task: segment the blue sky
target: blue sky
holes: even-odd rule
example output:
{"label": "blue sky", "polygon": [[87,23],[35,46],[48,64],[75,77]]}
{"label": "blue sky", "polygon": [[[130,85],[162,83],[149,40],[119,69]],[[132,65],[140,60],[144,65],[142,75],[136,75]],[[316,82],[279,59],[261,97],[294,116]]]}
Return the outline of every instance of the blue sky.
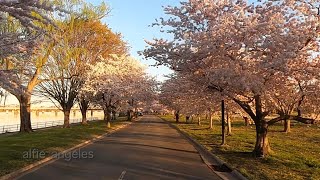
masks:
{"label": "blue sky", "polygon": [[[104,2],[108,4],[111,8],[111,12],[109,16],[102,20],[111,27],[114,31],[122,33],[124,40],[128,42],[131,48],[130,52],[132,56],[142,61],[142,63],[149,65],[153,65],[155,61],[149,60],[147,61],[143,59],[143,57],[138,55],[137,51],[141,51],[145,48],[146,44],[143,40],[151,40],[156,37],[164,36],[157,28],[148,26],[155,22],[155,19],[166,16],[165,15],[163,10],[163,6],[172,5],[179,5],[180,0],[103,0],[96,0],[92,1],[87,1],[93,4],[98,4]],[[162,67],[149,67],[148,71],[152,76],[156,76],[158,80],[164,80],[163,75],[168,74],[171,72],[168,68]]]}

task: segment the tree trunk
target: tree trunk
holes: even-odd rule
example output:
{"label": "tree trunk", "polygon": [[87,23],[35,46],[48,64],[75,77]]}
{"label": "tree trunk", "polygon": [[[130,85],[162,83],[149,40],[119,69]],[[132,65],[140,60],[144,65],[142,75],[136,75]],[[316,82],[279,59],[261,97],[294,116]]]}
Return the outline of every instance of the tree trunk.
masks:
{"label": "tree trunk", "polygon": [[132,121],[131,113],[130,110],[127,110],[127,119],[128,121]]}
{"label": "tree trunk", "polygon": [[177,123],[179,123],[180,116],[179,111],[175,113],[176,124]]}
{"label": "tree trunk", "polygon": [[87,111],[89,107],[89,101],[86,101],[84,98],[80,98],[79,101],[79,106],[81,111],[82,117],[82,122],[80,122],[84,125],[88,124],[87,119]]}
{"label": "tree trunk", "polygon": [[199,114],[198,119],[198,125],[201,126],[201,116]]}
{"label": "tree trunk", "polygon": [[106,123],[107,119],[107,110],[105,109],[103,109],[104,115],[104,120]]}
{"label": "tree trunk", "polygon": [[227,113],[227,128],[228,126],[227,130],[228,128],[227,135],[230,136],[232,135],[232,128],[231,119],[228,112]]}
{"label": "tree trunk", "polygon": [[112,111],[112,121],[116,121],[116,111]]}
{"label": "tree trunk", "polygon": [[210,122],[210,129],[213,129],[213,117],[212,113],[209,114]]}
{"label": "tree trunk", "polygon": [[268,131],[268,123],[265,119],[265,118],[268,114],[267,112],[263,112],[263,109],[261,95],[254,95],[255,113],[248,103],[242,101],[235,98],[233,100],[239,105],[240,105],[243,110],[253,119],[256,129],[256,140],[255,147],[253,151],[253,154],[257,157],[265,157],[271,150],[267,135]]}
{"label": "tree trunk", "polygon": [[81,108],[82,120],[82,122],[80,122],[84,125],[87,125],[88,124],[87,119],[87,109],[85,108]]}
{"label": "tree trunk", "polygon": [[301,117],[302,115],[302,113],[300,108],[297,108],[297,113],[298,115],[296,116]]}
{"label": "tree trunk", "polygon": [[138,118],[138,112],[137,108],[135,108],[134,113],[135,118]]}
{"label": "tree trunk", "polygon": [[112,113],[112,108],[111,107],[107,107],[104,111],[104,119],[108,128],[112,127],[111,126],[110,121],[111,123]]}
{"label": "tree trunk", "polygon": [[285,120],[284,123],[284,132],[287,133],[291,132],[291,121],[289,120]]}
{"label": "tree trunk", "polygon": [[186,116],[186,123],[189,123],[190,119],[190,116]]}
{"label": "tree trunk", "polygon": [[110,124],[112,116],[111,113],[108,113],[107,116],[107,122],[106,123],[108,128],[112,127],[111,126],[111,124]]}
{"label": "tree trunk", "polygon": [[71,109],[68,108],[63,110],[64,114],[64,123],[63,128],[70,128],[70,113]]}
{"label": "tree trunk", "polygon": [[134,117],[134,111],[132,110],[128,110],[127,113],[127,119],[128,121],[132,121]]}
{"label": "tree trunk", "polygon": [[244,121],[245,119],[245,124],[246,126],[250,126],[250,122],[248,117],[244,116],[243,117]]}
{"label": "tree trunk", "polygon": [[30,111],[31,113],[31,106],[30,108],[31,102],[31,95],[26,94],[22,94],[19,99],[20,107],[20,132],[31,132],[33,131],[31,125],[31,116]]}
{"label": "tree trunk", "polygon": [[268,130],[268,126],[266,121],[264,120],[255,121],[260,123],[256,123],[256,141],[255,148],[253,152],[256,157],[264,157],[271,151],[270,146],[267,135]]}

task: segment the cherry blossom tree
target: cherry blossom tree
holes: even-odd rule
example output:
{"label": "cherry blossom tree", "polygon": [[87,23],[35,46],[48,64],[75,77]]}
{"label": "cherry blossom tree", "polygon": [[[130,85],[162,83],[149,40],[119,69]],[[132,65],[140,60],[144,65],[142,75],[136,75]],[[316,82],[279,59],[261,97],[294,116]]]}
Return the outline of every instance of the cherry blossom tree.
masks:
{"label": "cherry blossom tree", "polygon": [[[62,13],[65,12],[59,5],[55,5],[53,1],[45,0],[46,1],[32,0],[27,1],[21,0],[0,0],[0,21],[1,25],[0,40],[0,58],[6,57],[12,54],[22,53],[35,46],[36,39],[39,35],[44,33],[45,31],[40,24],[49,24],[53,25],[51,18],[47,16],[48,12],[58,12]],[[5,31],[3,25],[8,23],[13,24],[13,23],[17,24],[21,27],[19,31],[12,32]]]}
{"label": "cherry blossom tree", "polygon": [[171,78],[163,83],[161,90],[160,98],[160,102],[167,106],[188,116],[197,115],[198,119],[198,123],[201,124],[200,119],[200,115],[208,112],[210,117],[210,128],[213,128],[213,112],[219,110],[219,103],[221,99],[220,93],[215,93],[207,90],[207,88],[196,83],[188,78],[193,78],[187,75],[183,76],[181,73],[176,75],[171,75]]}
{"label": "cherry blossom tree", "polygon": [[0,0],[0,12],[5,13],[6,13],[10,16],[13,17],[18,20],[24,26],[28,28],[36,29],[40,28],[36,25],[36,22],[40,22],[46,24],[51,23],[51,19],[47,16],[46,12],[53,12],[58,10],[60,12],[61,8],[54,5],[53,1],[45,0],[46,1],[32,0],[27,0],[29,1],[21,0]]}
{"label": "cherry blossom tree", "polygon": [[297,112],[298,115],[307,114],[308,114],[309,117],[319,120],[320,110],[320,91],[319,93],[320,87],[320,81],[318,80],[312,80],[314,81],[310,82],[309,83],[307,86],[305,85],[301,87],[303,90],[303,94],[301,97],[301,98],[298,103]]}
{"label": "cherry blossom tree", "polygon": [[[36,86],[46,80],[41,77],[41,71],[46,65],[52,50],[56,43],[54,35],[49,38],[49,34],[52,35],[50,30],[54,25],[51,21],[45,14],[45,12],[54,12],[58,7],[48,3],[32,1],[27,2],[19,1],[4,1],[0,1],[0,51],[0,86],[8,92],[15,96],[18,100],[20,104],[20,119],[21,123],[20,128],[21,132],[32,132],[30,115],[31,97],[33,90]],[[63,11],[59,9],[60,12]]]}
{"label": "cherry blossom tree", "polygon": [[[155,39],[151,42],[146,42],[150,45],[144,52],[145,57],[156,59],[159,65],[166,65],[180,74],[188,74],[193,77],[194,82],[214,92],[218,92],[237,103],[252,119],[255,123],[256,129],[256,143],[253,152],[256,156],[264,156],[268,154],[270,147],[267,135],[268,127],[277,122],[288,119],[299,121],[305,123],[315,123],[313,119],[307,118],[286,113],[270,120],[266,119],[276,105],[274,99],[283,98],[273,92],[287,92],[298,86],[298,81],[290,81],[294,79],[301,80],[308,82],[318,78],[319,66],[318,58],[315,58],[313,52],[319,52],[319,18],[315,6],[317,2],[312,0],[297,1],[291,0],[286,1],[268,0],[251,4],[243,0],[231,1],[205,0],[190,0],[182,3],[180,7],[169,7],[165,8],[166,13],[173,16],[167,20],[163,19],[153,25],[159,25],[172,34],[174,38],[170,40],[160,39]],[[296,108],[300,101],[292,101]],[[287,86],[282,86],[285,81]]]}
{"label": "cherry blossom tree", "polygon": [[165,106],[164,105],[160,103],[158,95],[157,94],[157,98],[152,101],[148,101],[144,107],[143,110],[145,112],[152,113],[156,112],[162,114],[162,115],[172,113],[172,112],[169,107]]}
{"label": "cherry blossom tree", "polygon": [[130,88],[131,89],[127,89],[128,92],[126,96],[127,101],[129,106],[127,108],[128,120],[132,120],[133,116],[131,113],[134,112],[134,113],[137,118],[138,114],[138,109],[142,109],[149,104],[154,101],[157,97],[156,98],[157,86],[158,82],[153,78],[148,75],[147,75],[145,67],[144,67],[137,73],[141,73],[134,76],[132,76],[132,82]]}
{"label": "cherry blossom tree", "polygon": [[87,79],[83,88],[82,91],[89,92],[93,94],[96,98],[96,103],[98,103],[104,110],[105,117],[104,118],[108,127],[110,127],[110,123],[112,116],[112,111],[125,103],[136,99],[136,94],[142,92],[137,90],[139,86],[147,88],[144,84],[140,84],[141,81],[138,79],[144,78],[144,68],[139,61],[127,56],[122,56],[112,55],[107,59],[103,60],[95,65],[91,66],[91,70],[88,74]]}
{"label": "cherry blossom tree", "polygon": [[[0,68],[0,86],[11,94],[15,96],[18,100],[20,104],[20,132],[30,132],[32,131],[30,114],[31,110],[31,96],[33,91],[36,86],[46,80],[41,78],[41,72],[46,64],[49,57],[54,46],[55,42],[45,41],[41,46],[43,50],[34,50],[32,55],[16,56],[11,58],[7,58],[4,64]],[[13,63],[10,66],[9,63]]]}

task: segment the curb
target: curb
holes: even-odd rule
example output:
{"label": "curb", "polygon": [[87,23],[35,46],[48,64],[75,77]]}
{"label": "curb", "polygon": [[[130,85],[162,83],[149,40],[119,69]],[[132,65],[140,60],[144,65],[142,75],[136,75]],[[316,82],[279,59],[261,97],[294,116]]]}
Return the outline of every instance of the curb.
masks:
{"label": "curb", "polygon": [[[199,153],[202,159],[207,166],[216,174],[222,179],[225,180],[231,180],[229,179],[236,180],[249,180],[245,177],[239,172],[230,167],[229,165],[220,159],[212,153],[209,151],[201,144],[197,141],[193,139],[190,135],[184,132],[170,122],[166,120],[161,118],[164,121],[171,127],[178,131],[181,134],[192,144]],[[219,172],[215,170],[212,166],[212,165],[216,165],[226,167],[226,168],[231,170],[231,172]]]}
{"label": "curb", "polygon": [[[43,166],[54,162],[60,159],[53,156],[50,156],[46,158],[29,165],[26,166],[18,170],[8,174],[0,177],[0,180],[16,179],[28,173],[28,172],[36,170]],[[133,123],[131,122],[129,122],[116,128],[110,131],[92,139],[84,142],[75,146],[61,152],[58,154],[65,154],[69,152],[73,151],[77,149],[82,148],[93,143],[118,131],[119,130],[124,128]]]}

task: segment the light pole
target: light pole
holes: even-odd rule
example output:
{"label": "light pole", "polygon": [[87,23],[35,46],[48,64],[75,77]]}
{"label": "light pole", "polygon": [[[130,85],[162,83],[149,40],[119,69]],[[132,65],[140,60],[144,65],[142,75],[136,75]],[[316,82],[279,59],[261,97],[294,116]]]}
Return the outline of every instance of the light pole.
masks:
{"label": "light pole", "polygon": [[221,102],[221,114],[222,130],[222,141],[221,145],[225,145],[226,141],[225,138],[226,140],[225,131],[225,103],[223,99]]}

